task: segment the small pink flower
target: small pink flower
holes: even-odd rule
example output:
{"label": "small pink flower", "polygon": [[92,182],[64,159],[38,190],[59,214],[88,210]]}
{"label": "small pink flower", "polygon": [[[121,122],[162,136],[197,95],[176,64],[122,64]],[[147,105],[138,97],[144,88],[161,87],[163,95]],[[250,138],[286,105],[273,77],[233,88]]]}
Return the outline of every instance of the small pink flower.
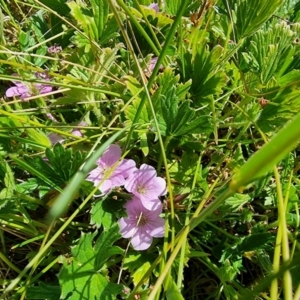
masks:
{"label": "small pink flower", "polygon": [[[129,160],[125,159],[119,162],[117,166],[115,165],[119,160],[121,156],[121,148],[117,145],[110,145],[105,151],[100,159],[97,160],[98,167],[91,171],[88,176],[86,180],[93,182],[94,186],[98,186],[101,181],[103,182],[99,185],[99,189],[104,195],[111,191],[112,188],[124,185],[127,177],[134,171],[135,167],[135,162],[129,158]],[[115,169],[112,171],[110,170]]]}
{"label": "small pink flower", "polygon": [[[150,76],[154,69],[157,63],[158,59],[158,57],[152,57],[149,63],[148,64],[146,69],[144,69],[144,71],[146,74],[146,75]],[[159,70],[162,70],[163,69],[163,65],[160,65]]]}
{"label": "small pink flower", "polygon": [[48,48],[48,53],[51,54],[57,54],[61,52],[62,51],[62,47],[56,44],[53,45]]}
{"label": "small pink flower", "polygon": [[148,66],[149,71],[152,72],[153,72],[154,69],[156,65],[158,58],[159,57],[153,57],[153,59],[152,57]]}
{"label": "small pink flower", "polygon": [[126,208],[128,218],[121,218],[118,222],[120,228],[120,232],[123,238],[131,238],[131,244],[135,250],[145,250],[149,248],[151,244],[154,237],[163,237],[165,229],[165,222],[163,218],[159,217],[162,211],[161,207],[155,210],[147,210],[141,202],[137,197],[133,197],[133,199],[127,202],[124,207]]}
{"label": "small pink flower", "polygon": [[59,123],[55,117],[54,117],[52,113],[46,113],[46,117],[50,120],[55,123]]}
{"label": "small pink flower", "polygon": [[61,144],[63,143],[65,139],[60,135],[52,132],[52,133],[49,134],[48,137],[51,143],[51,145],[55,145],[57,143],[61,143]]}
{"label": "small pink flower", "polygon": [[[75,127],[72,131],[71,134],[72,134],[79,137],[83,137],[84,135],[81,130],[81,128],[79,128]],[[83,127],[87,126],[87,123],[83,121],[79,123],[78,126]]]}
{"label": "small pink flower", "polygon": [[32,95],[30,90],[29,86],[28,86],[21,82],[14,82],[15,86],[11,87],[12,88],[7,89],[6,94],[7,97],[13,97],[20,96],[21,99],[23,99],[31,96]]}
{"label": "small pink flower", "polygon": [[139,198],[146,209],[150,210],[154,210],[162,207],[162,204],[158,197],[164,195],[166,192],[166,183],[164,179],[160,177],[157,177],[157,173],[153,167],[146,164],[142,164],[140,169],[135,169],[130,177],[126,181],[125,185],[126,190]]}
{"label": "small pink flower", "polygon": [[148,7],[154,10],[156,11],[154,12],[159,12],[159,7],[157,3],[151,3]]}
{"label": "small pink flower", "polygon": [[[23,83],[23,82],[18,81],[14,81],[12,82],[16,85],[6,90],[6,96],[9,97],[15,97],[20,96],[21,99],[24,99],[33,95],[38,95],[48,93],[52,91],[52,86],[46,84],[34,83],[32,85]],[[50,80],[48,76],[46,74],[40,73],[36,73],[36,78],[38,79],[42,79],[46,81]]]}

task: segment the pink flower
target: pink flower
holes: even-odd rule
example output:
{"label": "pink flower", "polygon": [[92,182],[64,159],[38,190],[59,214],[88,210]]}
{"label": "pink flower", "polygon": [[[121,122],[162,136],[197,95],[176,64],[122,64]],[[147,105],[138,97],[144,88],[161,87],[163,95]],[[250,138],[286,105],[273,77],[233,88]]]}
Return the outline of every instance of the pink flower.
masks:
{"label": "pink flower", "polygon": [[55,145],[57,143],[61,143],[61,144],[63,143],[65,139],[61,135],[54,133],[50,133],[48,136],[49,139],[51,143],[51,145]]}
{"label": "pink flower", "polygon": [[46,117],[50,120],[55,123],[59,123],[55,117],[50,113],[46,113]]}
{"label": "pink flower", "polygon": [[159,7],[157,3],[151,3],[148,7],[154,10],[156,11],[154,12],[159,12]]}
{"label": "pink flower", "polygon": [[[152,57],[149,63],[148,64],[146,69],[144,69],[144,73],[145,72],[147,76],[150,76],[154,69],[157,63],[158,59],[158,57]],[[162,70],[163,69],[163,65],[160,65],[159,70]]]}
{"label": "pink flower", "polygon": [[[72,134],[79,137],[83,137],[84,135],[81,130],[81,129],[76,127],[72,130],[71,134]],[[81,121],[78,125],[78,126],[83,127],[87,126],[87,123],[83,121]]]}
{"label": "pink flower", "polygon": [[[15,97],[20,96],[21,99],[24,99],[33,95],[38,95],[48,93],[52,91],[52,86],[46,84],[34,83],[32,85],[17,81],[12,82],[16,85],[6,90],[6,96],[9,97]],[[47,76],[46,74],[40,73],[36,73],[37,80],[38,79],[42,79],[48,81],[50,80]]]}
{"label": "pink flower", "polygon": [[112,188],[124,185],[126,179],[135,169],[135,162],[129,158],[129,160],[125,159],[118,163],[121,156],[121,148],[117,145],[110,145],[105,151],[100,159],[97,160],[98,167],[91,171],[88,176],[86,180],[93,182],[94,186],[98,186],[101,181],[103,182],[99,185],[99,189],[103,194],[107,194]]}
{"label": "pink flower", "polygon": [[144,207],[150,210],[155,210],[162,207],[162,204],[158,197],[164,195],[166,192],[166,183],[164,179],[160,177],[157,177],[157,173],[153,167],[146,164],[142,164],[140,169],[135,169],[130,177],[126,180],[125,187],[127,191],[138,197],[141,201]]}
{"label": "pink flower", "polygon": [[48,53],[51,54],[57,54],[61,52],[62,51],[62,47],[56,44],[53,45],[48,48]]}
{"label": "pink flower", "polygon": [[154,72],[153,71],[155,67],[158,59],[158,57],[153,57],[153,59],[152,57],[148,66],[150,72]]}
{"label": "pink flower", "polygon": [[133,199],[127,202],[124,207],[126,208],[128,218],[121,218],[118,222],[120,228],[120,232],[124,238],[131,238],[131,244],[135,250],[145,250],[149,248],[151,244],[154,237],[164,237],[165,223],[164,219],[159,216],[162,211],[161,207],[155,210],[148,211],[137,197],[133,197]]}

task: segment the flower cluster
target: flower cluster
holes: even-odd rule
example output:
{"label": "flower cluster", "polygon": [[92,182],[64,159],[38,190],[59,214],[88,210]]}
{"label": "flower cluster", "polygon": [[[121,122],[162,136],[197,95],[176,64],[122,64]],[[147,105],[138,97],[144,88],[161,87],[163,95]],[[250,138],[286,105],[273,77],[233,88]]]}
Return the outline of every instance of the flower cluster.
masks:
{"label": "flower cluster", "polygon": [[62,52],[62,47],[56,44],[55,44],[51,46],[50,46],[47,51],[48,51],[49,54],[57,54],[61,52]]}
{"label": "flower cluster", "polygon": [[97,167],[89,173],[87,180],[93,182],[94,185],[99,187],[102,195],[106,194],[116,187],[124,186],[126,190],[132,194],[132,199],[125,204],[125,208],[128,216],[119,220],[120,232],[124,238],[130,238],[132,247],[137,250],[144,250],[150,247],[153,237],[164,237],[164,219],[160,217],[162,210],[162,204],[159,197],[166,194],[166,183],[164,179],[157,176],[155,169],[151,166],[144,164],[138,169],[134,161],[130,159],[126,159],[120,160],[121,156],[121,148],[117,145],[110,145],[97,162]]}
{"label": "flower cluster", "polygon": [[[30,84],[26,84],[22,82],[18,81],[14,81],[12,82],[16,85],[6,90],[6,96],[9,97],[15,97],[19,96],[22,100],[33,95],[38,95],[48,93],[52,91],[52,86],[45,84],[35,83],[31,85]],[[46,81],[50,81],[49,77],[46,74],[42,73],[36,73],[35,75],[37,79],[41,79]]]}

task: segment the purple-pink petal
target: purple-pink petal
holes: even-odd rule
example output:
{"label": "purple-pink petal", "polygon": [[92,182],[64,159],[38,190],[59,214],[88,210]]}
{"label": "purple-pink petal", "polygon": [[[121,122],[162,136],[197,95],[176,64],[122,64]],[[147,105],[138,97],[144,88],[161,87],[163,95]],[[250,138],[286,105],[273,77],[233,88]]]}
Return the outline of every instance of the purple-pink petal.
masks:
{"label": "purple-pink petal", "polygon": [[82,131],[76,128],[74,128],[71,133],[71,134],[79,137],[83,137],[83,133],[81,132]]}
{"label": "purple-pink petal", "polygon": [[89,173],[89,174],[87,178],[88,181],[92,181],[96,187],[99,184],[102,178],[102,168],[98,167],[94,169]]}
{"label": "purple-pink petal", "polygon": [[56,123],[58,123],[57,119],[50,113],[46,113],[47,118]]}
{"label": "purple-pink petal", "polygon": [[152,57],[148,66],[149,71],[152,72],[153,72],[154,69],[156,65],[158,58],[159,57],[153,57],[153,59]]}
{"label": "purple-pink petal", "polygon": [[156,11],[157,12],[159,12],[159,7],[157,3],[151,3],[148,7]]}
{"label": "purple-pink petal", "polygon": [[147,211],[144,206],[143,206],[141,202],[137,197],[133,197],[132,200],[125,202],[127,203],[123,206],[126,208],[128,215],[129,219],[130,218],[134,217],[133,218],[135,221],[137,214],[138,216],[141,212],[145,212]]}
{"label": "purple-pink petal", "polygon": [[126,178],[130,176],[137,170],[135,161],[134,161],[131,159],[125,159],[121,161],[121,162],[118,166],[118,172],[122,172],[123,176]]}
{"label": "purple-pink petal", "polygon": [[39,93],[41,94],[45,94],[51,92],[52,90],[52,86],[46,85],[42,85],[39,89]]}
{"label": "purple-pink petal", "polygon": [[118,223],[120,227],[120,231],[121,235],[125,238],[130,238],[135,234],[136,230],[136,224],[130,221],[129,219],[125,218],[120,218],[122,219],[118,220]]}
{"label": "purple-pink petal", "polygon": [[151,211],[152,210],[157,210],[162,208],[162,204],[160,200],[158,199],[160,198],[152,198],[154,199],[145,198],[141,197],[141,200],[142,204],[146,209]]}
{"label": "purple-pink petal", "polygon": [[166,182],[163,178],[159,177],[156,177],[155,180],[156,190],[159,194],[159,196],[165,195],[167,193],[166,186]]}
{"label": "purple-pink petal", "polygon": [[112,166],[120,159],[121,155],[121,148],[117,145],[110,145],[105,151],[99,160],[107,166],[111,167]]}
{"label": "purple-pink petal", "polygon": [[[12,81],[15,85],[15,86],[19,87],[23,87],[26,86],[23,82],[17,81]],[[15,75],[16,77],[16,74]]]}
{"label": "purple-pink petal", "polygon": [[157,176],[156,169],[151,166],[146,164],[142,164],[140,168],[140,175],[143,181],[143,182],[147,183],[146,182],[150,181]]}
{"label": "purple-pink petal", "polygon": [[161,178],[156,177],[151,180],[153,181],[143,182],[139,182],[138,184],[145,187],[146,192],[140,196],[143,198],[148,199],[150,200],[156,198],[164,194],[166,188],[166,184],[164,180]]}
{"label": "purple-pink petal", "polygon": [[109,179],[104,180],[99,187],[99,191],[100,190],[102,194],[106,194],[110,192],[112,188],[116,187],[115,186],[112,181],[108,178]]}
{"label": "purple-pink petal", "polygon": [[157,219],[152,221],[148,221],[147,225],[147,231],[151,236],[156,237],[164,237],[165,227],[165,221],[163,218],[159,217]]}
{"label": "purple-pink petal", "polygon": [[134,249],[139,251],[148,249],[151,245],[153,238],[148,234],[142,230],[138,230],[136,234],[132,237],[131,242],[132,245]]}
{"label": "purple-pink petal", "polygon": [[144,210],[144,214],[147,215],[147,221],[148,219],[151,223],[151,221],[155,221],[159,216],[162,212],[162,207],[160,207],[157,209],[151,210],[145,209],[145,208],[142,204],[142,206]]}
{"label": "purple-pink petal", "polygon": [[49,139],[52,145],[55,145],[57,143],[61,143],[65,140],[61,135],[54,133],[50,133],[48,136]]}
{"label": "purple-pink petal", "polygon": [[125,181],[125,179],[123,175],[121,174],[114,174],[108,179],[110,179],[113,185],[113,187],[121,186],[124,185]]}
{"label": "purple-pink petal", "polygon": [[[13,80],[12,82],[13,82],[15,86],[10,88],[6,91],[6,96],[9,97],[13,97],[18,96],[22,99],[29,97],[33,95],[33,93],[38,94],[43,94],[51,92],[53,88],[50,85],[38,83],[34,83],[34,84],[29,86],[21,81],[17,81]],[[49,76],[48,78],[47,74],[41,73],[37,73],[35,74],[37,79],[43,79],[47,81],[50,81]],[[18,76],[18,74],[14,74],[12,75]],[[32,89],[33,86],[33,91]]]}
{"label": "purple-pink petal", "polygon": [[20,94],[17,87],[15,86],[13,87],[9,87],[11,88],[7,89],[6,94],[7,97],[11,97],[20,96]]}

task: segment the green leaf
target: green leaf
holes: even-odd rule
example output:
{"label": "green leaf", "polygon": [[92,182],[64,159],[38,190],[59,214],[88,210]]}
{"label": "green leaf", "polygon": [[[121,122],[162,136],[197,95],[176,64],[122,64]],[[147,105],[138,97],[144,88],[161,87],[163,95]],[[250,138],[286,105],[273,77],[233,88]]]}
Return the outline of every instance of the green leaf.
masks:
{"label": "green leaf", "polygon": [[186,98],[187,94],[190,89],[192,84],[192,80],[189,80],[184,83],[180,83],[176,88],[176,94],[179,99],[180,100],[184,100]]}
{"label": "green leaf", "polygon": [[62,291],[60,299],[65,299],[80,300],[84,299],[103,300],[116,300],[116,295],[120,294],[123,289],[123,286],[109,282],[107,278],[103,275],[90,268],[88,264],[84,264],[82,265],[74,260],[69,265],[64,257],[63,260],[64,266],[59,275],[59,279],[61,286]]}
{"label": "green leaf", "polygon": [[175,122],[175,118],[177,117],[178,111],[178,100],[175,93],[175,87],[172,87],[166,95],[167,96],[162,96],[161,104],[162,108],[162,114],[166,123],[167,127],[166,134],[170,136],[173,131],[172,128]]}
{"label": "green leaf", "polygon": [[222,256],[220,260],[220,262],[225,262],[229,259],[233,260],[231,261],[239,260],[245,252],[248,252],[258,250],[267,249],[271,247],[272,247],[271,243],[274,242],[274,236],[267,232],[263,232],[265,233],[255,233],[240,239],[237,244],[232,246],[229,248],[224,250]]}
{"label": "green leaf", "polygon": [[103,200],[101,200],[94,203],[91,210],[91,224],[95,225],[98,227],[104,226],[102,227],[106,230],[110,228],[113,224],[112,212],[108,211],[106,205],[107,207],[107,201]]}
{"label": "green leaf", "polygon": [[86,4],[83,2],[76,2],[72,1],[67,3],[71,11],[71,14],[79,25],[81,26],[85,34],[90,38],[96,42],[99,38],[98,31],[94,20],[94,16],[92,11],[90,7]]}
{"label": "green leaf", "polygon": [[[225,260],[223,266],[218,269],[218,277],[222,282],[233,281],[236,276],[239,272],[239,269],[235,268],[235,267],[229,260]],[[241,265],[241,259],[239,262],[240,262]]]}
{"label": "green leaf", "polygon": [[113,225],[108,231],[103,232],[99,238],[96,242],[95,247],[95,252],[97,255],[95,263],[95,268],[96,270],[100,270],[105,264],[107,262],[108,258],[114,255],[121,254],[123,253],[123,251],[120,247],[114,246],[112,246],[114,242],[118,240],[121,236],[119,232],[119,228],[118,224]]}
{"label": "green leaf", "polygon": [[236,300],[240,299],[239,295],[235,289],[230,285],[226,284],[224,284],[224,292],[226,299],[229,299]]}
{"label": "green leaf", "polygon": [[51,147],[51,143],[48,137],[41,131],[37,129],[29,128],[25,130],[27,131],[28,137],[32,139],[33,141],[46,148],[47,148]]}
{"label": "green leaf", "polygon": [[195,104],[200,107],[207,102],[208,97],[221,94],[226,86],[228,79],[224,71],[224,68],[219,68],[222,61],[224,50],[220,45],[215,46],[212,50],[209,51],[208,45],[205,44],[197,48],[197,52],[194,59],[192,61],[192,54],[188,53],[184,54],[185,64],[188,66],[186,74],[188,78],[192,79],[192,83],[190,91],[192,95],[192,99]]}
{"label": "green leaf", "polygon": [[79,263],[88,265],[91,269],[94,268],[95,256],[96,255],[92,245],[96,233],[93,234],[89,233],[87,234],[83,234],[80,239],[77,245],[72,249],[72,253],[73,255]]}
{"label": "green leaf", "polygon": [[[176,89],[173,85],[168,91],[165,95],[161,95],[161,110],[164,120],[163,124],[159,119],[159,124],[162,125],[162,133],[168,136],[180,136],[194,133],[195,128],[197,131],[201,133],[207,130],[208,125],[211,128],[208,118],[203,116],[201,117],[194,118],[195,114],[196,114],[195,110],[190,108],[190,103],[188,100],[184,100],[178,108],[178,99],[176,93]],[[163,126],[166,126],[166,130],[164,130]]]}
{"label": "green leaf", "polygon": [[[155,260],[156,259],[156,255],[144,252],[140,253],[135,253],[129,254],[124,260],[124,269],[128,269],[131,275],[134,284],[137,285],[146,273],[148,272],[149,268]],[[149,276],[147,280],[146,278],[145,284],[149,283]]]}
{"label": "green leaf", "polygon": [[118,24],[115,18],[113,16],[107,23],[106,25],[99,41],[99,44],[102,45],[106,44],[109,40],[119,37],[118,26]]}
{"label": "green leaf", "polygon": [[50,164],[56,173],[60,174],[62,180],[65,182],[69,181],[70,177],[71,177],[72,167],[72,150],[70,149],[64,149],[64,148],[60,143],[56,143],[53,149],[54,150],[46,149],[46,155],[48,159]]}
{"label": "green leaf", "polygon": [[64,299],[72,299],[76,300],[87,299],[116,299],[116,295],[121,293],[123,286],[109,282],[108,278],[99,272],[99,265],[103,266],[109,257],[113,255],[122,253],[123,250],[111,244],[120,236],[116,234],[118,227],[116,224],[110,231],[102,233],[95,246],[93,246],[93,241],[96,234],[83,234],[78,243],[72,250],[73,258],[72,262],[68,264],[64,257],[63,260],[63,267],[59,275],[59,280],[62,290],[61,297]]}
{"label": "green leaf", "polygon": [[300,109],[300,92],[298,88],[299,83],[300,79],[300,70],[294,70],[281,77],[278,81],[278,86],[272,89],[266,90],[267,95],[267,99],[270,103],[263,107],[261,113],[257,122],[258,125],[264,132],[273,131],[275,126],[282,126],[296,114]]}
{"label": "green leaf", "polygon": [[[24,157],[24,161],[18,158],[12,156],[12,160],[19,165],[22,169],[26,170],[32,174],[36,176],[45,183],[52,188],[58,190],[56,191],[62,192],[62,190],[55,182],[48,178],[49,173],[50,175],[51,173],[51,177],[55,176],[56,174],[40,157],[36,160],[30,157]],[[55,181],[60,182],[59,178]],[[48,175],[45,175],[45,173],[48,174]]]}
{"label": "green leaf", "polygon": [[[10,167],[6,162],[7,161],[3,161],[0,165],[0,183],[3,181],[5,187],[1,189],[0,194],[0,209],[4,207],[11,201],[14,194],[15,186],[15,180],[14,175]],[[2,183],[0,186],[1,187]]]}
{"label": "green leaf", "polygon": [[93,12],[94,17],[94,21],[96,26],[98,30],[98,36],[101,37],[104,30],[104,28],[107,22],[109,10],[109,2],[106,0],[90,0]]}
{"label": "green leaf", "polygon": [[180,136],[183,129],[191,120],[194,116],[195,115],[195,111],[191,109],[190,110],[190,105],[189,101],[186,100],[179,106],[177,115],[175,120],[173,126],[171,126],[172,130],[172,134],[170,135],[179,136]]}
{"label": "green leaf", "polygon": [[61,290],[59,286],[49,285],[42,283],[41,282],[39,286],[32,286],[27,289],[26,294],[26,298],[29,299],[36,299],[55,300],[59,300],[60,298]]}
{"label": "green leaf", "polygon": [[[67,5],[69,6],[72,15],[75,19],[81,26],[86,35],[93,40],[98,42],[104,33],[104,29],[106,25],[108,19],[109,7],[108,1],[104,0],[90,0],[90,3],[86,4],[83,2],[68,2]],[[107,33],[112,30],[112,26]]]}
{"label": "green leaf", "polygon": [[46,148],[46,155],[48,159],[48,163],[40,157],[35,158],[24,156],[24,161],[17,158],[13,158],[18,165],[32,174],[36,176],[39,180],[43,182],[44,184],[39,183],[39,192],[42,192],[39,197],[43,197],[45,192],[47,192],[50,188],[62,192],[61,186],[64,186],[72,177],[78,170],[81,165],[83,164],[85,156],[78,150],[74,155],[72,149],[66,149],[59,143],[57,143],[52,150]]}
{"label": "green leaf", "polygon": [[146,133],[141,133],[140,135],[139,133],[140,139],[140,143],[141,149],[145,157],[146,156],[149,154],[149,148],[148,144],[147,135]]}
{"label": "green leaf", "polygon": [[[139,82],[134,77],[130,76],[126,76],[125,83],[133,98],[132,104],[125,109],[125,115],[127,119],[131,122],[133,122],[137,112],[139,106],[141,101],[141,99],[139,95],[142,90],[142,88]],[[143,124],[149,123],[149,118],[147,110],[148,109],[144,106],[142,109],[139,120],[136,121],[140,123]]]}
{"label": "green leaf", "polygon": [[168,286],[166,290],[166,299],[169,300],[184,300],[184,299],[178,288],[173,279],[171,276],[168,276]]}
{"label": "green leaf", "polygon": [[260,30],[252,37],[248,39],[250,43],[246,43],[243,51],[247,50],[247,53],[243,52],[243,57],[246,61],[246,63],[241,62],[242,66],[242,69],[249,70],[249,65],[253,72],[258,74],[260,80],[263,85],[266,85],[272,77],[280,78],[281,76],[293,61],[295,49],[292,45],[293,41],[297,36],[297,32],[292,31],[290,26],[286,22],[282,22],[269,27],[268,30]]}
{"label": "green leaf", "polygon": [[[132,105],[131,105],[125,109],[125,114],[127,119],[131,121],[129,122],[132,123],[136,114],[137,111],[140,104],[140,99],[138,98],[133,100]],[[138,123],[143,124],[147,124],[150,122],[147,110],[145,106],[142,109]]]}
{"label": "green leaf", "polygon": [[162,98],[164,97],[168,97],[169,93],[172,91],[169,91],[175,87],[176,87],[176,97],[181,100],[184,100],[189,88],[190,88],[191,82],[192,81],[189,81],[184,84],[178,84],[178,83],[180,79],[179,75],[174,76],[174,72],[172,68],[168,67],[167,66],[163,73],[159,74],[156,79],[156,82],[158,86],[157,90],[155,92],[152,97],[152,100],[155,111],[159,114],[161,114],[161,110]]}
{"label": "green leaf", "polygon": [[228,198],[225,202],[225,204],[229,205],[232,209],[234,211],[241,209],[242,206],[247,203],[251,199],[250,195],[246,194],[238,194],[238,193],[233,196]]}
{"label": "green leaf", "polygon": [[181,3],[181,1],[177,0],[165,0],[166,11],[167,13],[172,15],[176,15],[178,10]]}
{"label": "green leaf", "polygon": [[275,239],[273,235],[267,232],[263,233],[259,233],[253,234],[242,239],[241,243],[236,247],[236,251],[240,253],[242,253],[259,249],[264,249],[269,248],[271,244],[274,240]]}
{"label": "green leaf", "polygon": [[[32,146],[33,149],[42,150],[40,149],[44,150],[45,149],[45,145],[31,139],[27,138],[21,138],[17,136],[8,135],[2,134],[0,132],[0,137],[3,139],[9,140],[13,140],[12,139],[21,143],[24,144]],[[51,147],[51,143],[49,141],[49,143]],[[1,142],[2,144],[5,142]]]}
{"label": "green leaf", "polygon": [[199,133],[211,132],[212,128],[211,119],[209,116],[196,116],[193,120],[189,122],[178,131],[176,135],[178,136],[182,136],[186,134]]}
{"label": "green leaf", "polygon": [[236,0],[238,1],[229,0],[230,8],[233,9],[235,8],[236,16],[236,27],[235,31],[237,32],[240,38],[243,38],[252,35],[256,31],[273,15],[275,11],[279,8],[283,1],[281,0],[275,0],[271,2],[268,0]]}
{"label": "green leaf", "polygon": [[298,113],[295,117],[282,128],[277,134],[273,136],[271,140],[252,156],[250,158],[239,170],[233,177],[229,187],[231,192],[240,190],[247,184],[264,175],[272,168],[292,150],[298,143],[300,135],[300,114]]}
{"label": "green leaf", "polygon": [[65,0],[40,0],[41,4],[42,3],[57,13],[62,16],[66,16],[69,14],[70,10],[68,6],[67,5]]}
{"label": "green leaf", "polygon": [[15,188],[15,182],[14,175],[9,165],[5,162],[4,162],[2,166],[5,171],[4,180],[4,184],[12,193]]}

